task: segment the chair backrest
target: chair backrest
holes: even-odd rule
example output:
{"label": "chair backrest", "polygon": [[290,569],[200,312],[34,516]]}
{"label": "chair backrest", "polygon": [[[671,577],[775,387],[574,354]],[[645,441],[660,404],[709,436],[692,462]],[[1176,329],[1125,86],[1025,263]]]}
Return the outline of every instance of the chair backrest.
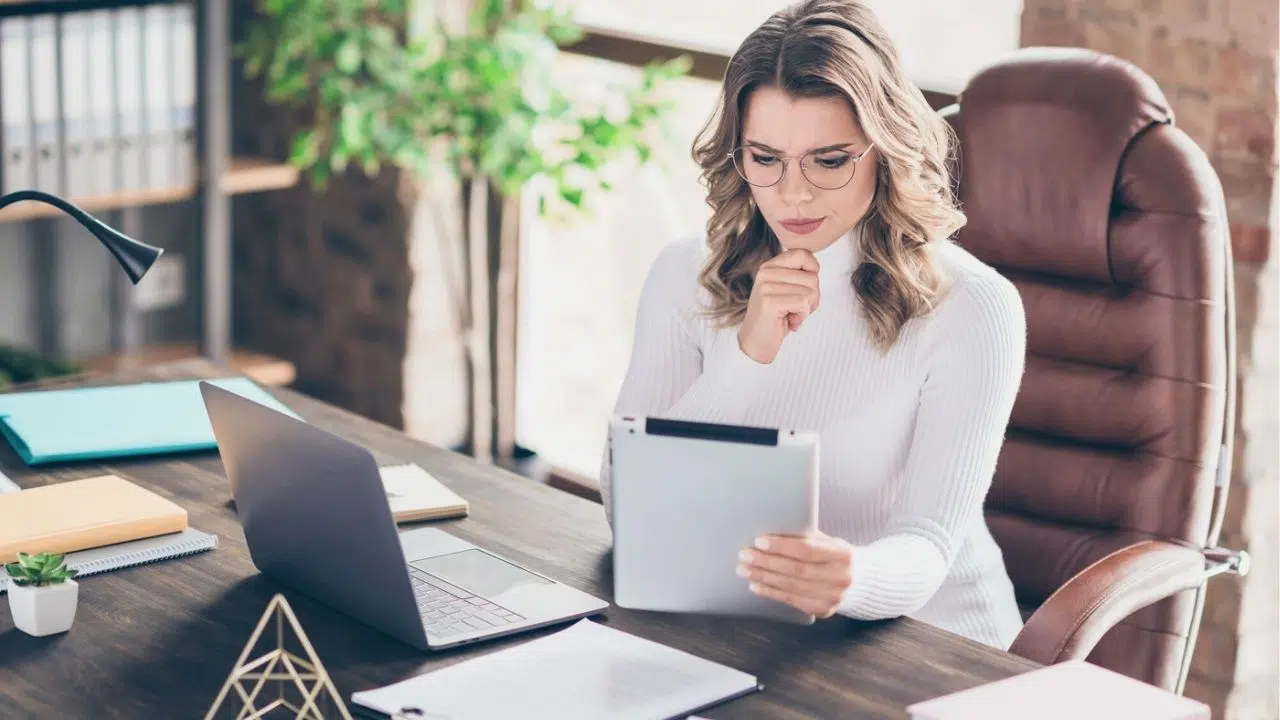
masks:
{"label": "chair backrest", "polygon": [[[1028,320],[1028,363],[987,504],[987,516],[1025,610],[1031,611],[1072,576],[1103,556],[1139,540],[1159,538],[1201,547],[1216,542],[1226,492],[1214,481],[1230,460],[1233,364],[1229,239],[1222,188],[1203,151],[1177,126],[1163,92],[1145,72],[1119,59],[1083,49],[1026,48],[977,73],[953,106],[942,111],[960,138],[954,178],[968,221],[957,241],[1017,284]],[[1090,654],[1090,661],[1156,685],[1181,691],[1203,603],[1202,590],[1181,594],[1138,612],[1109,632]]]}

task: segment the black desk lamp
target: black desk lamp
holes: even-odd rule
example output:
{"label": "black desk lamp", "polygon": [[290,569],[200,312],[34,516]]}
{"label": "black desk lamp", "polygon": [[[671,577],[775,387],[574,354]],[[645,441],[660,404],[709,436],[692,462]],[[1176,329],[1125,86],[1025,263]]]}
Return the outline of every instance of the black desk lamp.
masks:
{"label": "black desk lamp", "polygon": [[74,205],[56,196],[44,192],[32,190],[20,190],[0,197],[0,210],[11,204],[25,200],[42,202],[55,207],[72,217],[100,240],[116,259],[134,284],[136,285],[163,252],[162,249],[142,243],[123,234],[88,214]]}
{"label": "black desk lamp", "polygon": [[[34,190],[22,190],[0,196],[0,210],[11,204],[26,200],[41,202],[55,207],[72,217],[95,236],[110,251],[131,280],[136,285],[162,253],[162,249],[139,242],[119,232],[70,203],[54,195]],[[17,490],[17,486],[0,472],[0,492]]]}

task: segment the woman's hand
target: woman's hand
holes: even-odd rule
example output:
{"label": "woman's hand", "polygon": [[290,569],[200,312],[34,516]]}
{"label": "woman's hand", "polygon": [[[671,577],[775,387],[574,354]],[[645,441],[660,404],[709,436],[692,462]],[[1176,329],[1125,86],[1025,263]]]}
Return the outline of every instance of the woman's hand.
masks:
{"label": "woman's hand", "polygon": [[801,249],[789,249],[763,263],[755,275],[745,317],[738,333],[739,344],[744,353],[760,364],[769,364],[774,359],[787,333],[798,329],[807,317],[818,309],[819,301],[818,263],[812,252]]}
{"label": "woman's hand", "polygon": [[807,536],[768,535],[757,540],[755,548],[741,551],[738,574],[751,582],[750,588],[755,594],[782,602],[820,618],[828,618],[834,614],[851,582],[852,546],[844,540],[818,532]]}

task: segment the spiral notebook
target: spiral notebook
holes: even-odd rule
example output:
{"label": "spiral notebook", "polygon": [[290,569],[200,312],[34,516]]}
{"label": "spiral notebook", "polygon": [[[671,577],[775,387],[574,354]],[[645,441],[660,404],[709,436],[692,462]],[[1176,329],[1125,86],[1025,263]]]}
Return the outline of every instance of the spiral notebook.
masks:
{"label": "spiral notebook", "polygon": [[[187,527],[184,531],[67,553],[64,560],[68,567],[79,570],[78,578],[190,555],[215,549],[218,543],[218,536]],[[7,574],[0,573],[0,594],[7,591],[10,580]]]}

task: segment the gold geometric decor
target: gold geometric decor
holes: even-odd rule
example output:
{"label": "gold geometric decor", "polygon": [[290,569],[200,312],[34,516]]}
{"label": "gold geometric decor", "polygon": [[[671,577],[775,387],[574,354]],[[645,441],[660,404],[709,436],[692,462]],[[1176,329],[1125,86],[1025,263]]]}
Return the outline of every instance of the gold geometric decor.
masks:
{"label": "gold geometric decor", "polygon": [[[347,720],[352,718],[284,595],[276,594],[269,603],[262,617],[205,718],[211,720],[217,717],[233,717],[237,720],[255,720],[261,718],[289,717],[308,720],[341,718]],[[275,621],[274,647],[253,659],[249,659],[273,617]],[[302,657],[287,648],[285,629],[286,620],[306,657]],[[224,701],[233,715],[222,715]],[[229,696],[234,689],[236,697]]]}

